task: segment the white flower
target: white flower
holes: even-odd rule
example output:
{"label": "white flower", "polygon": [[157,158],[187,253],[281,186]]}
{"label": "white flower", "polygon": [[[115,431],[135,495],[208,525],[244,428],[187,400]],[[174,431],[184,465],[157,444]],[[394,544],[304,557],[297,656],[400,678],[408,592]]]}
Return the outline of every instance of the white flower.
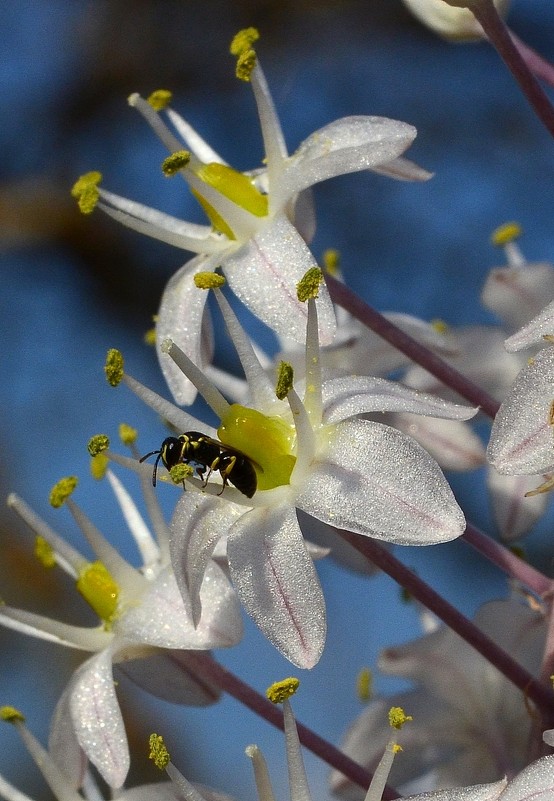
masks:
{"label": "white flower", "polygon": [[[343,751],[371,771],[380,756],[380,743],[385,735],[383,721],[384,711],[393,701],[408,709],[414,718],[405,736],[406,755],[393,766],[391,782],[398,787],[422,777],[432,777],[432,787],[454,787],[468,783],[493,781],[506,774],[511,777],[526,764],[533,723],[523,694],[484,657],[449,628],[442,626],[435,631],[405,645],[385,649],[379,660],[379,667],[384,673],[415,681],[417,688],[389,698],[375,700],[357,719],[346,735]],[[481,630],[532,673],[537,674],[540,668],[546,635],[544,616],[516,599],[488,602],[476,614],[474,622]],[[362,798],[363,794],[336,772],[332,776],[333,789],[349,799]]]}
{"label": "white flower", "polygon": [[[212,224],[203,226],[182,221],[97,187],[101,176],[95,172],[81,178],[73,188],[83,210],[90,212],[99,196],[98,206],[112,217],[136,230],[198,255],[177,271],[166,287],[159,310],[157,328],[157,350],[165,377],[177,403],[192,403],[196,394],[193,386],[161,352],[162,342],[170,336],[195,364],[202,365],[206,356],[202,343],[205,296],[195,290],[194,274],[222,268],[233,292],[254,313],[278,333],[302,341],[306,323],[306,308],[296,299],[295,286],[305,272],[316,263],[300,232],[312,228],[308,189],[315,184],[338,175],[373,168],[392,177],[420,181],[430,175],[398,156],[412,143],[417,131],[406,123],[379,117],[351,116],[332,122],[306,139],[292,156],[288,155],[281,127],[262,70],[251,47],[258,34],[251,28],[236,36],[232,52],[239,56],[239,65],[246,60],[250,69],[240,75],[251,82],[259,115],[265,152],[262,168],[242,174],[233,169],[171,108],[167,113],[180,139],[171,132],[149,102],[134,94],[129,102],[142,113],[173,155],[165,163],[166,174],[179,171],[207,213]],[[335,328],[334,312],[326,288],[321,288],[319,306],[322,342],[331,342]],[[161,93],[155,93],[152,103],[159,109]]]}
{"label": "white flower", "polygon": [[[366,377],[344,377],[321,381],[316,301],[309,296],[304,390],[302,401],[285,364],[276,390],[254,355],[253,349],[223,295],[216,289],[215,294],[240,358],[250,390],[249,406],[229,404],[173,342],[166,343],[167,353],[192,379],[221,421],[217,433],[222,454],[230,447],[251,462],[257,476],[257,491],[250,497],[227,483],[234,483],[233,472],[226,474],[224,487],[192,477],[187,480],[205,493],[185,492],[179,501],[171,526],[172,561],[178,582],[191,600],[196,620],[200,611],[198,592],[208,561],[219,539],[226,538],[231,577],[244,606],[270,640],[292,663],[309,668],[318,661],[325,641],[325,609],[320,586],[298,524],[296,509],[338,528],[400,544],[423,545],[449,541],[462,533],[466,522],[437,464],[417,443],[389,426],[355,417],[363,412],[400,410],[459,419],[471,417],[475,411],[424,395],[383,379]],[[183,414],[127,376],[127,384],[175,425]],[[299,285],[299,294],[316,291],[321,271],[313,270]],[[204,426],[186,414],[187,428],[195,433]],[[179,441],[170,441],[176,448],[178,463]],[[167,453],[163,445],[159,457]],[[214,460],[212,473],[220,461]],[[185,459],[194,462],[194,454]]]}
{"label": "white flower", "polygon": [[[435,32],[446,39],[460,41],[468,41],[479,40],[485,37],[483,29],[467,6],[471,6],[471,0],[449,3],[449,0],[403,0],[404,3],[417,18]],[[494,4],[501,15],[505,16],[508,12],[509,0],[494,0]]]}
{"label": "white flower", "polygon": [[137,569],[128,564],[105,539],[68,495],[75,486],[75,480],[65,479],[53,490],[52,501],[56,506],[65,501],[100,561],[91,563],[53,531],[17,496],[11,495],[8,502],[36,534],[44,563],[49,566],[57,564],[76,580],[77,589],[100,617],[100,626],[90,628],[71,625],[6,605],[0,606],[0,624],[38,638],[95,654],[76,670],[58,704],[51,735],[54,750],[60,758],[67,759],[67,753],[82,750],[112,788],[122,786],[129,768],[129,754],[126,734],[115,691],[111,665],[117,664],[131,679],[156,696],[178,703],[208,704],[217,698],[217,693],[199,677],[188,676],[185,651],[233,646],[243,636],[240,612],[233,590],[222,570],[212,561],[207,565],[206,578],[200,590],[202,601],[202,618],[193,622],[190,604],[179,589],[169,563],[167,533],[157,510],[157,542],[153,538],[130,497],[115,475],[108,471],[109,479],[143,559],[143,567]]}

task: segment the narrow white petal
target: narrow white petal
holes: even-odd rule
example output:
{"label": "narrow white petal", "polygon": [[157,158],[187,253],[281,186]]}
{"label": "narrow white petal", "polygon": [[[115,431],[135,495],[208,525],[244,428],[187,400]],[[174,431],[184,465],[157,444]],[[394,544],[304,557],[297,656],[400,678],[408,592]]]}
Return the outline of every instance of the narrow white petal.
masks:
{"label": "narrow white petal", "polygon": [[460,420],[440,419],[402,412],[392,415],[391,424],[409,436],[413,437],[438,463],[443,470],[465,471],[475,469],[486,462],[486,453],[484,445],[468,424]]}
{"label": "narrow white petal", "polygon": [[514,476],[502,475],[491,466],[488,471],[487,483],[492,502],[495,521],[503,541],[509,543],[527,534],[538,520],[542,517],[550,500],[550,493],[542,493],[529,497],[525,497],[526,493],[535,489],[543,482],[543,476]]}
{"label": "narrow white petal", "polygon": [[553,301],[527,324],[512,336],[505,340],[505,349],[511,352],[520,350],[542,342],[544,336],[554,335],[554,301]]}
{"label": "narrow white petal", "polygon": [[338,424],[329,435],[330,441],[315,464],[304,489],[297,499],[297,505],[309,514],[333,526],[398,544],[423,545],[449,541],[461,535],[465,527],[464,517],[438,465],[415,441],[389,426],[364,420],[354,420]]}
{"label": "narrow white petal", "polygon": [[24,634],[65,646],[87,651],[95,651],[100,650],[108,646],[112,639],[112,635],[106,632],[102,627],[90,628],[71,625],[20,609],[0,605],[0,624]]}
{"label": "narrow white petal", "polygon": [[125,610],[117,625],[117,634],[129,642],[140,642],[160,647],[204,650],[219,647],[229,647],[241,640],[242,628],[239,604],[230,583],[220,568],[213,562],[209,562],[206,568],[200,594],[201,616],[195,628],[190,609],[184,601],[172,571],[169,567],[161,572],[141,599],[140,604]]}
{"label": "narrow white petal", "polygon": [[516,331],[525,325],[543,310],[545,299],[554,297],[554,267],[548,263],[538,263],[532,264],[524,263],[520,266],[501,267],[490,270],[481,294],[481,300],[484,306],[495,312],[509,331]]}
{"label": "narrow white petal", "polygon": [[351,376],[331,379],[323,383],[323,419],[325,423],[334,423],[361,414],[373,412],[409,412],[433,417],[457,420],[467,420],[476,415],[478,409],[448,402],[439,397],[414,390],[399,383],[380,378],[365,376]]}
{"label": "narrow white petal", "polygon": [[409,147],[416,135],[416,129],[407,123],[376,116],[352,116],[340,119],[311,134],[291,157],[279,181],[279,192],[288,197],[318,182],[340,175],[386,164],[399,156]]}
{"label": "narrow white petal", "polygon": [[114,687],[112,672],[112,649],[106,649],[83,664],[75,673],[70,684],[70,714],[77,738],[86,755],[112,789],[121,787],[128,773],[130,759],[126,734]]}
{"label": "narrow white petal", "polygon": [[201,161],[205,163],[214,163],[227,164],[222,158],[200,135],[183,117],[172,109],[168,107],[167,114],[173,125],[189,150]]}
{"label": "narrow white petal", "polygon": [[220,691],[201,675],[195,665],[188,662],[187,651],[167,649],[153,650],[153,654],[145,657],[118,662],[114,667],[125,675],[138,686],[155,697],[172,703],[193,706],[206,706],[216,702],[220,696]]}
{"label": "narrow white petal", "polygon": [[434,174],[420,167],[413,162],[403,157],[399,157],[389,162],[380,165],[371,169],[375,173],[380,174],[393,179],[407,181],[425,181],[432,178]]}
{"label": "narrow white petal", "polygon": [[10,783],[0,774],[0,797],[8,801],[35,801],[31,797],[23,793]]}
{"label": "narrow white petal", "polygon": [[193,621],[200,621],[201,607],[200,591],[207,568],[218,540],[227,534],[231,526],[244,512],[244,508],[219,498],[188,490],[182,496],[177,505],[171,522],[170,539],[170,553],[173,570],[181,593],[186,603],[191,605]]}
{"label": "narrow white petal", "polygon": [[539,352],[519,374],[507,398],[502,404],[494,422],[487,451],[488,460],[499,472],[509,474],[535,474],[552,471],[554,467],[554,427],[550,421],[551,407],[554,400],[554,347],[548,347]]}
{"label": "narrow white petal", "polygon": [[194,282],[194,277],[197,273],[213,271],[217,265],[217,259],[198,256],[188,262],[172,276],[164,290],[159,308],[156,326],[156,347],[162,372],[172,394],[178,404],[189,405],[196,399],[197,389],[162,349],[162,344],[169,338],[198,366],[202,366],[202,328],[208,292],[197,288]]}
{"label": "narrow white petal", "polygon": [[[307,318],[307,305],[298,301],[296,286],[308,269],[316,266],[315,259],[297,231],[283,214],[267,225],[243,247],[226,257],[222,265],[232,290],[247,307],[279,335],[286,336],[300,342],[305,341]],[[322,283],[319,294],[318,303],[320,342],[325,345],[332,341],[336,326],[334,310],[326,287]]]}
{"label": "narrow white petal", "polygon": [[80,788],[84,780],[88,764],[87,759],[77,739],[71,720],[69,704],[72,686],[71,682],[64,690],[57,703],[51,721],[48,742],[48,751],[58,766],[63,769],[66,776],[72,783],[75,789]]}
{"label": "narrow white petal", "polygon": [[307,552],[293,507],[283,505],[275,508],[256,509],[242,516],[234,525],[229,536],[227,550],[232,579],[245,608],[265,635],[288,660],[299,667],[311,668],[319,661],[325,641],[326,629],[324,599],[312,561]]}

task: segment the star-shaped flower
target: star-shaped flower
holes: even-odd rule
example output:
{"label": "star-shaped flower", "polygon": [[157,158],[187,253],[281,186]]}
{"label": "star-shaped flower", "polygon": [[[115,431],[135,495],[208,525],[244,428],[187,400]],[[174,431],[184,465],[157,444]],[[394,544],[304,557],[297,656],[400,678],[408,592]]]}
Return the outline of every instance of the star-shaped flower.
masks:
{"label": "star-shaped flower", "polygon": [[[182,477],[204,493],[184,492],[177,506],[171,528],[172,561],[176,577],[186,596],[190,597],[196,620],[201,608],[198,592],[206,566],[219,539],[226,538],[230,573],[243,605],[273,644],[293,663],[306,668],[318,662],[325,640],[325,608],[320,586],[297,520],[297,509],[332,526],[399,544],[423,545],[449,541],[464,532],[465,520],[437,464],[417,443],[389,426],[356,417],[364,412],[399,410],[463,420],[476,411],[419,393],[383,379],[351,376],[322,381],[321,373],[316,300],[321,274],[315,268],[299,283],[298,294],[308,305],[304,388],[294,385],[291,367],[282,363],[276,390],[257,360],[250,343],[220,289],[213,290],[241,360],[250,391],[249,405],[230,404],[172,341],[166,342],[165,351],[195,384],[221,421],[218,430],[205,432],[218,449],[209,459],[196,458],[206,479],[221,471],[223,486],[192,476]],[[127,384],[175,425],[188,425],[183,440],[166,440],[157,455],[169,467],[182,460],[195,464],[194,452],[178,450],[191,440],[196,443],[204,426],[127,377]],[[257,479],[256,492],[241,492],[233,472],[224,468],[220,458],[234,455],[249,462]],[[113,353],[108,373],[117,382],[123,373],[119,355]],[[198,279],[211,285],[209,274]],[[168,445],[177,458],[169,458]]]}
{"label": "star-shaped flower", "polygon": [[[84,212],[90,212],[96,205],[124,225],[198,255],[183,266],[169,281],[160,304],[157,326],[157,350],[165,377],[177,403],[191,403],[196,395],[193,385],[161,352],[163,341],[170,336],[195,364],[202,365],[206,349],[202,345],[205,296],[195,290],[194,275],[221,267],[234,293],[254,313],[278,333],[302,341],[306,323],[306,307],[296,299],[295,285],[306,271],[317,264],[306,243],[314,228],[309,188],[319,182],[342,174],[369,169],[400,179],[417,180],[428,178],[430,174],[399,157],[417,135],[414,127],[406,123],[375,116],[352,116],[337,120],[310,135],[290,157],[275,108],[253,45],[259,34],[251,28],[235,36],[231,50],[238,58],[237,75],[251,83],[258,110],[265,152],[262,168],[243,173],[233,170],[172,108],[166,111],[178,137],[164,124],[159,112],[169,101],[168,92],[157,92],[147,101],[135,94],[128,101],[144,116],[172,154],[163,164],[166,175],[180,173],[206,212],[212,225],[191,224],[99,188],[100,173],[91,173],[79,179],[72,190]],[[325,287],[321,287],[319,317],[322,342],[331,342],[335,328],[334,311]]]}
{"label": "star-shaped flower", "polygon": [[56,506],[66,503],[100,561],[91,563],[53,531],[16,495],[9,496],[9,504],[37,534],[37,554],[46,566],[58,565],[75,579],[77,589],[100,617],[100,625],[90,628],[67,624],[36,614],[4,605],[0,606],[0,624],[35,637],[95,654],[76,670],[58,704],[51,736],[56,751],[61,756],[80,749],[112,787],[121,787],[129,768],[129,754],[126,734],[115,691],[111,665],[117,664],[137,684],[158,697],[177,703],[208,704],[217,698],[217,692],[187,670],[186,651],[233,646],[242,636],[240,613],[235,594],[222,570],[213,561],[207,565],[206,579],[201,588],[202,618],[193,621],[190,604],[178,587],[169,563],[168,536],[157,510],[157,541],[153,538],[130,497],[115,475],[108,470],[109,479],[143,559],[141,569],[133,568],[105,539],[69,496],[76,484],[76,479],[64,479],[53,490],[51,502]]}
{"label": "star-shaped flower", "polygon": [[[354,723],[346,735],[342,750],[371,771],[380,757],[380,743],[385,736],[384,711],[394,702],[410,710],[414,720],[405,735],[406,757],[396,762],[392,770],[391,783],[398,787],[425,777],[431,779],[431,787],[456,787],[467,783],[490,782],[506,775],[513,776],[527,764],[530,735],[533,729],[533,721],[523,694],[476,650],[448,628],[443,626],[412,642],[384,650],[379,660],[379,669],[384,673],[413,681],[417,688],[394,696],[374,700]],[[489,602],[480,608],[475,617],[476,625],[531,672],[537,674],[540,669],[546,634],[546,622],[543,615],[517,599]],[[335,792],[350,799],[363,798],[363,793],[335,771],[331,782]]]}

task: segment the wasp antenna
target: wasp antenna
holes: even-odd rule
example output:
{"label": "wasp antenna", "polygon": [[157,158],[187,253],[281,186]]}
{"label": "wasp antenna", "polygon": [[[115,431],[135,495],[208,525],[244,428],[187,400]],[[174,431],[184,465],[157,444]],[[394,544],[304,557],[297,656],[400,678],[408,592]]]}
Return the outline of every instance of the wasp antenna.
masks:
{"label": "wasp antenna", "polygon": [[141,457],[139,460],[140,463],[144,462],[147,459],[151,456],[155,454],[159,454],[161,453],[160,450],[155,450]]}

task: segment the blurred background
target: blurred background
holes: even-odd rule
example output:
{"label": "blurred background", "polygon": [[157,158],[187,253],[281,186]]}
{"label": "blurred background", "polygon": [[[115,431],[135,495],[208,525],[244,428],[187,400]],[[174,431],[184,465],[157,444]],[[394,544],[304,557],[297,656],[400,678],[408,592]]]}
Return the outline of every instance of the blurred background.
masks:
{"label": "blurred background", "polygon": [[[397,0],[159,0],[42,0],[7,0],[3,5],[0,45],[3,92],[0,134],[1,414],[0,484],[4,495],[15,490],[77,547],[84,547],[67,511],[48,507],[48,489],[63,475],[78,474],[82,481],[76,497],[106,535],[134,560],[123,522],[107,487],[90,479],[86,443],[91,434],[105,432],[115,439],[121,420],[139,428],[141,452],[157,448],[165,433],[159,421],[124,389],[113,390],[104,383],[102,365],[108,346],[123,350],[131,374],[166,395],[153,350],[142,342],[166,281],[188,257],[186,253],[139,237],[100,215],[80,217],[68,190],[81,173],[98,168],[111,190],[176,215],[201,221],[200,213],[179,182],[166,182],[158,166],[166,153],[125,99],[134,90],[146,95],[160,87],[173,89],[175,106],[236,169],[253,168],[264,154],[250,87],[237,81],[227,44],[238,29],[255,24],[263,35],[258,49],[291,151],[310,133],[334,119],[351,114],[379,114],[413,123],[420,133],[408,156],[436,175],[428,184],[401,184],[369,173],[346,176],[316,187],[318,230],[311,248],[318,258],[328,246],[340,249],[346,281],[377,308],[405,312],[455,325],[496,322],[479,304],[479,291],[489,269],[504,259],[488,242],[492,228],[509,219],[519,220],[525,232],[520,244],[529,260],[550,260],[554,253],[552,140],[533,116],[495,52],[487,44],[451,45],[422,28]],[[336,743],[361,706],[355,694],[355,678],[362,665],[373,665],[381,647],[418,635],[417,611],[401,601],[398,589],[387,577],[363,578],[327,560],[318,563],[329,614],[328,644],[319,666],[304,675],[295,706],[299,719]],[[129,784],[158,778],[146,758],[146,738],[153,729],[166,735],[176,762],[186,776],[247,800],[256,797],[244,746],[256,741],[266,752],[281,798],[285,787],[281,736],[229,698],[205,711],[159,703],[122,681],[121,699],[135,758]],[[59,695],[82,656],[0,629],[0,703],[20,706],[34,732],[46,743],[49,717]],[[7,510],[1,510],[0,594],[3,601],[78,623],[93,623],[71,586],[35,565],[30,537]],[[470,615],[484,599],[506,595],[505,580],[461,543],[427,549],[396,549],[400,557]],[[259,690],[292,670],[248,621],[244,643],[218,658]],[[554,60],[554,7],[551,0],[514,0],[509,22],[514,32],[546,57]],[[35,798],[49,798],[42,781],[11,729],[0,728],[0,772]],[[494,532],[481,474],[451,479],[457,498],[473,523]],[[531,558],[552,574],[548,545],[552,516],[525,543]],[[314,796],[326,798],[326,767],[310,756],[308,764]],[[377,691],[390,692],[402,686],[397,680],[376,677]],[[169,515],[176,494],[162,486],[159,493]]]}

